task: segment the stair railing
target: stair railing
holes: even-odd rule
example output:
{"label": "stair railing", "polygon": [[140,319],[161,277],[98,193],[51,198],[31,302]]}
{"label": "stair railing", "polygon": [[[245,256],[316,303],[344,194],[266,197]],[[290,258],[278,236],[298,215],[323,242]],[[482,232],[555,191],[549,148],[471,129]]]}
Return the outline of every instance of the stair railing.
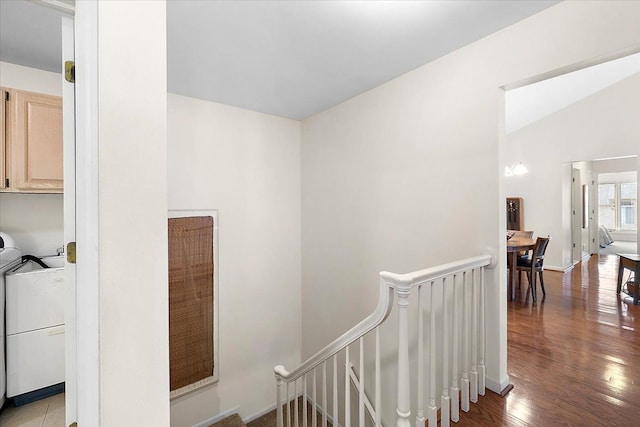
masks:
{"label": "stair railing", "polygon": [[[484,282],[485,268],[495,266],[495,259],[490,255],[482,255],[406,274],[380,272],[379,299],[376,308],[369,316],[293,370],[288,372],[281,364],[275,367],[277,391],[277,427],[291,426],[299,427],[299,411],[298,396],[302,397],[302,427],[308,427],[307,402],[311,403],[311,427],[317,427],[319,412],[322,426],[339,425],[338,398],[338,354],[344,350],[343,405],[343,427],[351,427],[351,419],[357,417],[359,427],[365,427],[365,406],[376,427],[382,427],[380,326],[388,317],[393,307],[394,292],[398,304],[396,427],[407,427],[411,426],[410,387],[411,378],[417,378],[417,408],[415,420],[416,427],[423,427],[427,419],[430,426],[437,426],[438,408],[436,360],[439,354],[442,358],[442,364],[439,368],[442,381],[442,389],[440,397],[441,426],[449,426],[451,421],[459,421],[459,409],[469,411],[469,402],[478,402],[478,395],[485,394],[485,341]],[[409,296],[415,287],[418,291],[417,373],[410,375]],[[373,370],[373,403],[365,392],[365,356],[364,336],[375,331],[375,342]],[[327,365],[332,369],[332,412],[329,416],[327,397]],[[359,342],[358,371],[356,376],[350,356],[350,345]],[[351,385],[353,381],[357,394],[357,412],[351,408]],[[321,401],[317,395],[317,378],[321,369]],[[425,344],[425,325],[429,328],[429,338]],[[425,309],[425,299],[429,301],[429,308]],[[441,288],[441,298],[435,298]],[[437,330],[443,333],[439,341]],[[425,364],[429,366],[428,373],[424,369]],[[425,311],[430,319],[424,320]],[[425,419],[425,404],[427,404],[427,415]],[[310,375],[312,384],[307,383]]]}

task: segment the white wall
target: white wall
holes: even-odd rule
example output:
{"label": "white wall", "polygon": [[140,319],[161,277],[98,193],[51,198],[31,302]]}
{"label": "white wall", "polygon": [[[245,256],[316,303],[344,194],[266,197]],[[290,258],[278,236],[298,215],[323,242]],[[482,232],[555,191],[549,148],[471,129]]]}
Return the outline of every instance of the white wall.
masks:
{"label": "white wall", "polygon": [[[99,238],[99,304],[97,310],[99,349],[99,424],[78,419],[78,425],[123,426],[169,426],[168,280],[167,237],[167,179],[166,6],[164,1],[147,2],[99,2],[97,6],[98,126],[98,216]],[[78,67],[92,68],[85,50],[77,49]],[[78,317],[79,334],[87,328],[83,310]],[[80,370],[78,393],[82,395],[86,372]],[[85,344],[81,339],[78,349],[80,361],[87,356],[83,352]],[[78,283],[78,289],[85,287],[96,288],[94,283]],[[79,132],[80,142],[91,145],[92,141],[83,140],[84,134]],[[91,86],[91,81],[82,80],[83,87]],[[79,215],[85,215],[85,207],[81,205]],[[79,230],[77,238],[83,238],[84,230]],[[79,182],[80,187],[86,187],[87,182]],[[78,252],[79,267],[83,261]]]}
{"label": "white wall", "polygon": [[168,94],[168,192],[170,209],[219,209],[219,382],[173,400],[171,404],[171,427],[191,426],[239,406],[239,413],[245,420],[276,404],[274,365],[296,366],[300,361],[301,332],[300,187],[300,122],[181,96]]}
{"label": "white wall", "polygon": [[303,358],[307,357],[360,320],[373,309],[378,294],[377,273],[382,270],[405,272],[485,252],[487,247],[497,254],[498,268],[488,273],[487,349],[492,349],[487,361],[488,385],[495,390],[507,385],[506,340],[505,192],[502,172],[507,160],[500,121],[504,100],[500,87],[635,46],[640,46],[640,2],[563,2],[501,31],[306,120],[302,132],[302,186],[303,286],[302,290]]}
{"label": "white wall", "polygon": [[[15,239],[17,244],[25,254],[43,255],[56,253],[56,249],[63,246],[63,194],[34,194],[0,193],[0,230],[8,233]],[[52,95],[61,96],[62,88],[62,78],[61,74],[44,71],[0,61],[0,86]]]}
{"label": "white wall", "polygon": [[[530,174],[506,180],[508,194],[524,198],[526,228],[536,231],[536,235],[551,235],[553,239],[548,247],[545,264],[553,268],[567,269],[571,264],[570,248],[571,242],[563,228],[563,216],[570,215],[562,194],[563,177],[562,173],[563,163],[636,155],[640,154],[640,123],[637,119],[640,114],[640,97],[634,95],[640,92],[640,74],[636,74],[585,99],[514,133],[508,135],[507,158],[513,162],[516,156],[526,164]],[[635,157],[627,162],[638,168],[638,161]],[[592,203],[597,203],[593,192]]]}

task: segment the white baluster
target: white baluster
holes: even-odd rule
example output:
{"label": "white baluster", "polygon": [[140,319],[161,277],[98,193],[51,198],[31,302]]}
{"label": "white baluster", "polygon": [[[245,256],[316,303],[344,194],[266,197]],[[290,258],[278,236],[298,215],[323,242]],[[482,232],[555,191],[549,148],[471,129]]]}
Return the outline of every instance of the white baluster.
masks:
{"label": "white baluster", "polygon": [[364,427],[365,423],[364,410],[364,398],[365,394],[364,385],[364,341],[362,336],[359,340],[359,427]]}
{"label": "white baluster", "polygon": [[484,276],[485,274],[484,267],[481,267],[480,272],[481,276],[480,283],[480,299],[479,314],[480,318],[479,323],[480,333],[479,356],[479,378],[478,393],[483,396],[485,395],[486,384],[485,347],[485,335],[486,331],[485,326],[485,295]]}
{"label": "white baluster", "polygon": [[332,425],[338,425],[338,369],[337,354],[333,356],[333,418]]}
{"label": "white baluster", "polygon": [[299,427],[299,414],[298,401],[297,380],[294,380],[294,423],[295,427]]}
{"label": "white baluster", "polygon": [[418,288],[418,347],[417,392],[417,404],[416,427],[424,427],[425,423],[424,408],[424,323],[422,295],[422,284]]}
{"label": "white baluster", "polygon": [[350,410],[351,412],[350,405],[350,374],[349,376],[350,366],[349,347],[347,345],[345,355],[345,424],[344,422],[345,427],[350,427],[351,423]]}
{"label": "white baluster", "polygon": [[478,317],[477,308],[478,304],[476,280],[477,274],[477,270],[472,270],[472,285],[471,289],[472,295],[471,326],[471,367],[470,390],[470,401],[477,404],[478,398],[478,384],[477,361],[477,344],[478,332],[477,315]]}
{"label": "white baluster", "polygon": [[443,322],[442,326],[443,336],[443,364],[442,368],[443,386],[441,398],[441,427],[449,427],[450,423],[450,398],[448,393],[449,383],[449,368],[448,364],[449,360],[449,337],[448,314],[448,307],[446,283],[446,278],[442,278],[442,283],[442,311]]}
{"label": "white baluster", "polygon": [[470,407],[469,404],[469,386],[468,369],[469,349],[468,351],[469,343],[469,318],[468,309],[469,311],[468,302],[468,275],[465,271],[464,276],[462,293],[463,295],[463,320],[462,324],[463,332],[463,361],[462,365],[463,369],[462,382],[461,409],[466,412],[468,412]]}
{"label": "white baluster", "polygon": [[322,389],[323,399],[322,397],[323,403],[323,412],[322,425],[323,427],[327,427],[327,401],[326,372],[327,372],[326,365],[326,361],[324,361],[323,364],[323,380]]}
{"label": "white baluster", "polygon": [[307,384],[307,374],[304,374],[303,377],[303,427],[308,427],[308,409],[307,411],[308,405]]}
{"label": "white baluster", "polygon": [[380,341],[379,326],[376,329],[376,347],[375,354],[376,352],[375,381],[375,419],[375,427],[382,427],[381,420],[381,414],[382,410],[381,401],[381,386],[380,363]]}
{"label": "white baluster", "polygon": [[398,357],[397,396],[397,407],[396,411],[398,416],[396,424],[397,427],[410,427],[410,423],[409,418],[411,414],[410,405],[410,387],[409,364],[409,356],[408,309],[409,303],[408,298],[410,291],[409,287],[404,288],[397,287],[396,294],[398,298],[398,305],[399,309],[398,316]]}
{"label": "white baluster", "polygon": [[317,427],[317,372],[315,367],[313,370],[313,380],[312,399],[313,403],[312,412],[312,427]]}
{"label": "white baluster", "polygon": [[291,427],[291,406],[290,391],[289,389],[290,383],[286,383],[286,389],[287,409],[286,413],[287,423],[287,427]]}
{"label": "white baluster", "polygon": [[429,378],[429,404],[427,412],[427,418],[430,426],[437,426],[436,385],[436,333],[435,310],[435,300],[433,296],[433,292],[434,282],[430,282],[428,296],[429,296],[430,316],[429,354],[430,367]]}
{"label": "white baluster", "polygon": [[276,412],[277,420],[277,427],[283,427],[283,412],[282,405],[283,407],[282,396],[282,380],[279,378],[277,378],[277,408]]}
{"label": "white baluster", "polygon": [[459,422],[459,395],[458,380],[459,352],[460,322],[459,297],[458,286],[456,282],[457,275],[453,275],[453,302],[452,306],[453,324],[452,340],[453,338],[452,361],[452,382],[450,394],[451,396],[451,420],[455,422]]}

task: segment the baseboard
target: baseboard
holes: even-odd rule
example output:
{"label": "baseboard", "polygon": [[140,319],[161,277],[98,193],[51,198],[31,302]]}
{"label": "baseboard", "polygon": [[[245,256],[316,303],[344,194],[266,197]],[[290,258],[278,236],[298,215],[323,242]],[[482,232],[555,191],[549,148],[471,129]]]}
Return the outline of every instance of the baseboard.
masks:
{"label": "baseboard", "polygon": [[544,267],[545,270],[557,271],[560,272],[565,273],[573,269],[575,265],[576,264],[572,264],[566,267],[561,267],[550,265],[545,264]]}
{"label": "baseboard", "polygon": [[485,378],[485,384],[488,389],[497,394],[502,395],[503,391],[507,389],[510,385],[510,379],[508,375],[500,382],[492,379],[488,377]]}
{"label": "baseboard", "polygon": [[204,420],[194,425],[193,427],[207,427],[235,413],[238,413],[240,406],[236,406],[225,411],[217,415],[206,420]]}

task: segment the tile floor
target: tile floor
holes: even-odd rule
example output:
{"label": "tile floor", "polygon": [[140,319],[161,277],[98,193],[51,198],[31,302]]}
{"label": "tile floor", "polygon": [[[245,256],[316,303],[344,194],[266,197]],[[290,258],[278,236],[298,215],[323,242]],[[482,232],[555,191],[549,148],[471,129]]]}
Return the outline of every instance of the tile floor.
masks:
{"label": "tile floor", "polygon": [[7,407],[0,415],[0,426],[5,427],[65,427],[65,395],[63,393],[17,407]]}

